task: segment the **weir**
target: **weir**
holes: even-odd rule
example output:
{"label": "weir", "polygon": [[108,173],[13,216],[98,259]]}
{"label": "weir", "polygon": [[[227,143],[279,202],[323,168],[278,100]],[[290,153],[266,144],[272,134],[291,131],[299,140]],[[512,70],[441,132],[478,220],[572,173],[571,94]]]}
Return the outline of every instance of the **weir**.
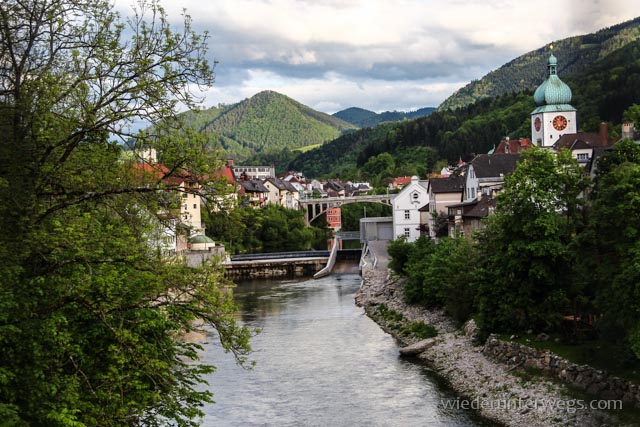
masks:
{"label": "weir", "polygon": [[340,250],[338,245],[334,245],[332,252],[326,251],[315,251],[238,255],[232,256],[230,261],[224,264],[226,277],[233,279],[272,278],[284,278],[288,279],[313,276],[317,278],[331,274],[336,263],[352,262],[356,264],[360,258],[361,249],[352,249]]}

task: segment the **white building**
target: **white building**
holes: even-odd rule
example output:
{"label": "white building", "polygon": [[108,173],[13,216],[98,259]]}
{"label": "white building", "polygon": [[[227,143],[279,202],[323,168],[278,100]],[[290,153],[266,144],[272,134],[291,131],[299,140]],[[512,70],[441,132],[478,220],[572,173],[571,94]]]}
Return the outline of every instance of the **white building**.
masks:
{"label": "white building", "polygon": [[401,192],[396,195],[392,200],[393,214],[393,239],[403,236],[409,243],[417,240],[420,236],[420,214],[419,209],[429,203],[428,180],[419,180],[418,176],[413,176],[410,183],[404,186]]}

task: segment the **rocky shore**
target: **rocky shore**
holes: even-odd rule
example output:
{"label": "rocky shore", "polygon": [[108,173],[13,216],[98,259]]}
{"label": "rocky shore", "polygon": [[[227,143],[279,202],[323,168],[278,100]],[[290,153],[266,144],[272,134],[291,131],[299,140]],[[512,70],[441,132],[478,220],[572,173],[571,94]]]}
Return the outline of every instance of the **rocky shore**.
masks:
{"label": "rocky shore", "polygon": [[[356,303],[365,308],[366,312],[385,330],[398,339],[402,346],[418,345],[418,348],[406,348],[405,353],[412,353],[446,380],[455,391],[473,408],[486,418],[508,426],[552,427],[559,426],[573,427],[632,426],[640,424],[620,421],[611,410],[605,411],[590,408],[593,398],[573,391],[561,384],[537,375],[530,375],[517,366],[511,366],[494,361],[483,354],[483,346],[474,340],[474,327],[467,327],[466,331],[458,328],[443,312],[427,310],[421,307],[408,305],[404,302],[402,282],[389,274],[389,270],[366,267],[363,271],[363,283],[356,297]],[[400,314],[410,322],[421,321],[435,327],[438,332],[437,337],[423,340],[401,333],[397,328],[397,324],[379,315],[381,304]]]}

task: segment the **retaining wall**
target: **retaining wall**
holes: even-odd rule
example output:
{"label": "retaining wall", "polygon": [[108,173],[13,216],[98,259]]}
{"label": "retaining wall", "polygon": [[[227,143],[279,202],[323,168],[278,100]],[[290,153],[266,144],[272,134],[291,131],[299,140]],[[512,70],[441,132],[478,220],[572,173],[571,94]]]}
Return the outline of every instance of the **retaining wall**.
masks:
{"label": "retaining wall", "polygon": [[587,365],[578,365],[554,354],[548,350],[536,349],[514,342],[508,342],[501,340],[495,335],[491,335],[484,344],[483,353],[496,361],[509,365],[514,365],[538,369],[548,375],[585,391],[604,400],[621,400],[627,403],[631,403],[640,409],[640,385],[633,383]]}

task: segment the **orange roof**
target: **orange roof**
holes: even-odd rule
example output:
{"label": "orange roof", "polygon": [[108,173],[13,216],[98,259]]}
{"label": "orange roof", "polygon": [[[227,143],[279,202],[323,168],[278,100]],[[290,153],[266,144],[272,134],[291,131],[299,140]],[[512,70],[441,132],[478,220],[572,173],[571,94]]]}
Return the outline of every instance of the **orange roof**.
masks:
{"label": "orange roof", "polygon": [[493,154],[513,154],[518,153],[533,146],[532,142],[526,138],[520,138],[522,139],[511,140],[513,139],[506,140],[502,140],[498,146],[494,150]]}
{"label": "orange roof", "polygon": [[220,169],[215,172],[214,175],[217,178],[222,178],[224,177],[227,181],[228,184],[231,184],[235,182],[235,176],[232,167],[225,165]]}
{"label": "orange roof", "polygon": [[403,185],[403,186],[408,184],[411,183],[411,176],[401,176],[403,177],[398,177],[394,179],[393,184],[396,185]]}

